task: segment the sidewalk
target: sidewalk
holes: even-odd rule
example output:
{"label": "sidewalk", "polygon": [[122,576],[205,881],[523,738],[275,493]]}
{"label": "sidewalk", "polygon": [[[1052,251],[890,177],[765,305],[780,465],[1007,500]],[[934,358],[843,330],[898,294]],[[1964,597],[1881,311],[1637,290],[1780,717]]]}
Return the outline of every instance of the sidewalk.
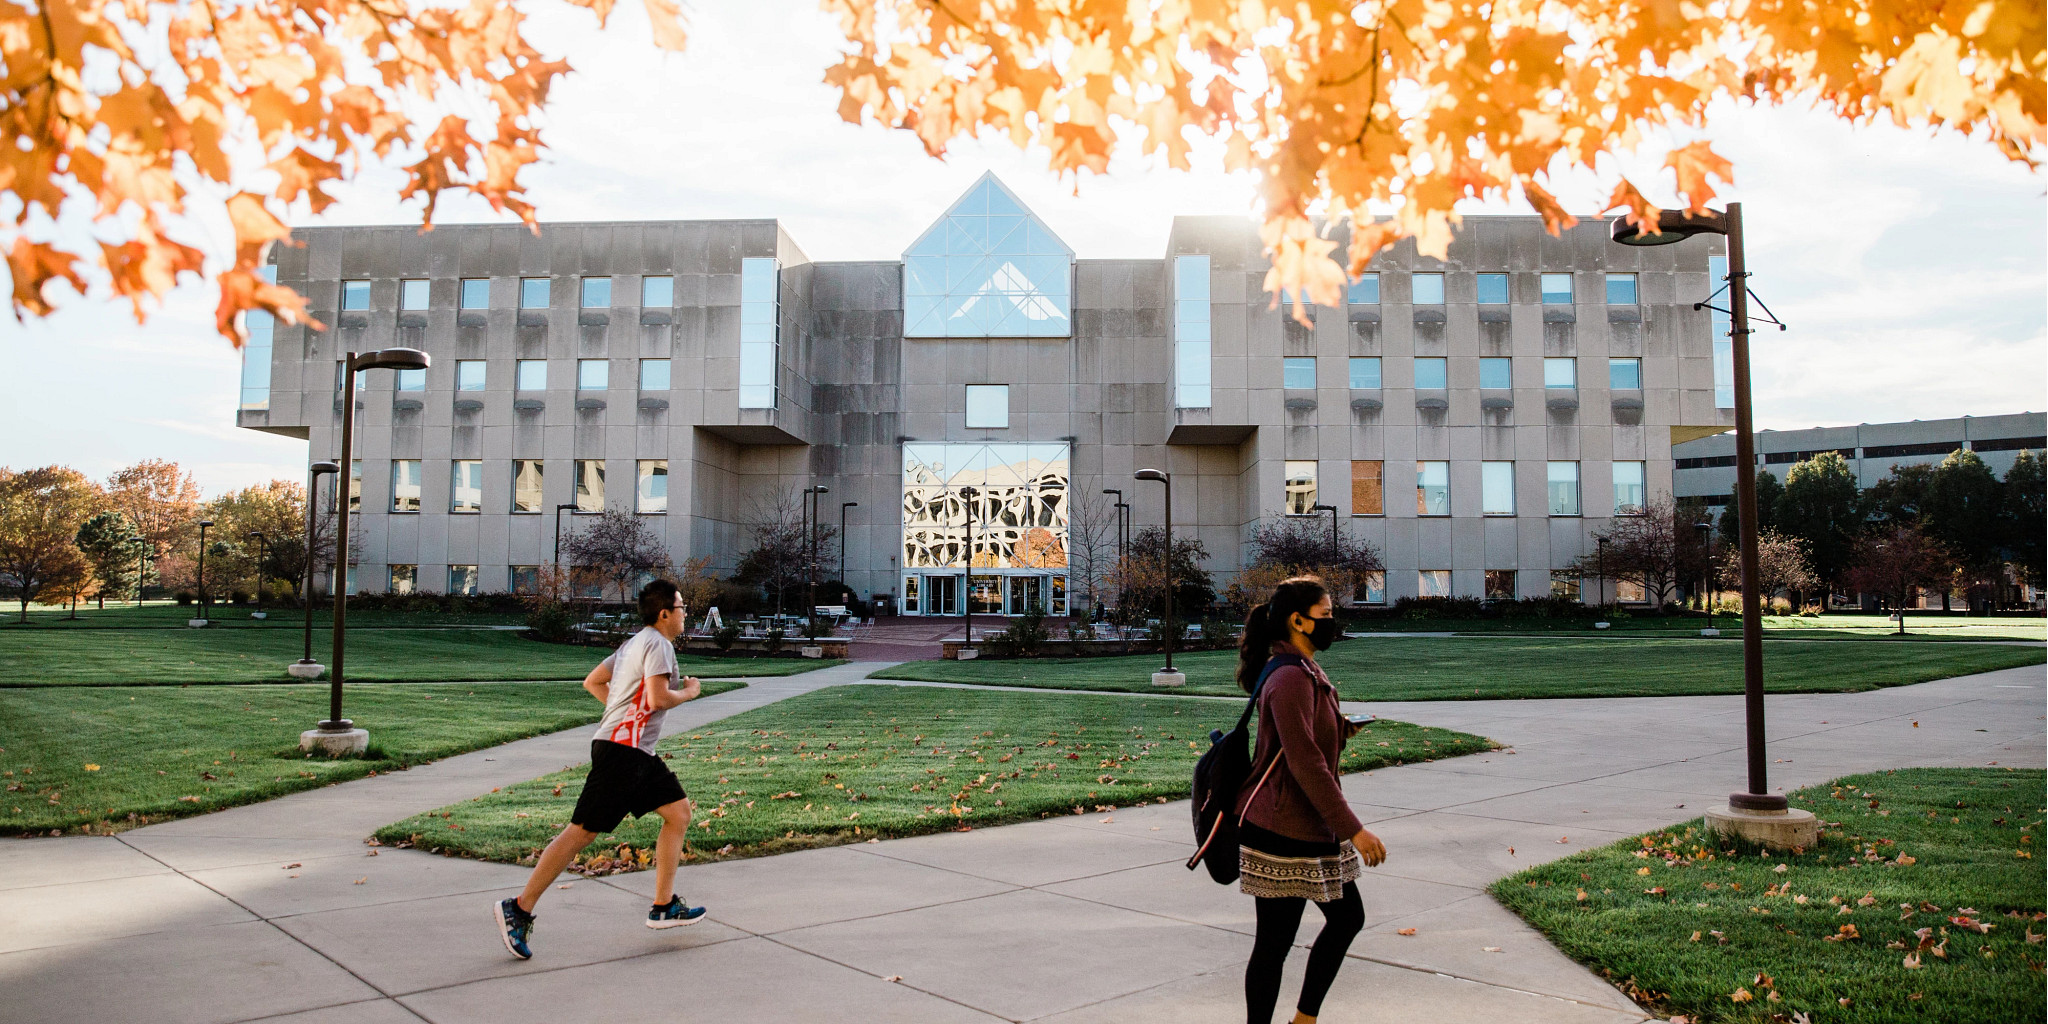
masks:
{"label": "sidewalk", "polygon": [[[1185,803],[684,868],[679,887],[712,908],[708,922],[659,934],[640,927],[652,880],[647,873],[576,881],[543,904],[533,962],[510,960],[492,933],[488,905],[523,882],[523,869],[385,848],[372,857],[359,838],[384,823],[582,760],[585,731],[570,730],[394,774],[112,836],[0,843],[0,978],[10,1020],[291,1021],[298,1023],[524,1022],[572,1013],[620,1022],[694,1020],[1195,1022],[1243,1020],[1239,979],[1252,928],[1250,900],[1183,869],[1189,836]],[[1562,956],[1483,893],[1486,883],[1523,867],[1700,813],[1741,783],[1741,698],[1717,697],[1372,704],[1382,716],[1488,734],[1514,749],[1346,777],[1345,790],[1391,856],[1363,880],[1369,921],[1324,1010],[1329,1021],[1638,1022],[1643,1016],[1623,995]],[[1773,787],[1794,788],[1853,771],[1922,764],[2043,766],[2043,670],[2032,667],[1866,693],[1771,697]],[[681,728],[866,673],[862,663],[766,681],[678,710]],[[1320,922],[1309,913],[1300,940],[1311,940]]]}

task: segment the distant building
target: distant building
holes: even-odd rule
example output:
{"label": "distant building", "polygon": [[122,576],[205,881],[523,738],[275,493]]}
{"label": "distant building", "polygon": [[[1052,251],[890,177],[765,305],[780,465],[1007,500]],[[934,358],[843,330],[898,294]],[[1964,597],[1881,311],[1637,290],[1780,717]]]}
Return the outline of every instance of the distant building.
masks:
{"label": "distant building", "polygon": [[[1997,476],[2002,479],[2020,450],[2033,450],[2038,457],[2048,445],[2048,413],[2026,413],[1758,432],[1755,446],[1760,470],[1768,470],[1782,482],[1792,465],[1828,451],[1842,455],[1856,474],[1859,487],[1868,488],[1889,474],[1895,465],[1938,464],[1955,450],[1974,450]],[[1732,504],[1735,486],[1736,444],[1732,431],[1674,445],[1674,495],[1683,498],[1704,498],[1707,504],[1722,509]]]}

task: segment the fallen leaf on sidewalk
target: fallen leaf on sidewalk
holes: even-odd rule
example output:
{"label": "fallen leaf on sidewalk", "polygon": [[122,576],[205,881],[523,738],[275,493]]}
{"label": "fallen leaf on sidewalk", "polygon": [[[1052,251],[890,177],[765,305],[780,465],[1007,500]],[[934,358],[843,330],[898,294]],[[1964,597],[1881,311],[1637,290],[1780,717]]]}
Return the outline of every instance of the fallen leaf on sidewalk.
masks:
{"label": "fallen leaf on sidewalk", "polygon": [[1568,842],[1568,837],[1562,836],[1555,842],[1560,844],[1564,844]]}
{"label": "fallen leaf on sidewalk", "polygon": [[893,983],[902,981],[902,976],[898,975],[891,975],[883,978],[884,981]]}
{"label": "fallen leaf on sidewalk", "polygon": [[283,866],[284,870],[303,867],[300,862],[294,862]]}
{"label": "fallen leaf on sidewalk", "polygon": [[1482,947],[1482,952],[1493,953],[1503,953],[1503,947]]}
{"label": "fallen leaf on sidewalk", "polygon": [[1411,927],[1397,930],[1396,934],[1402,936],[1414,936],[1417,932],[1416,928]]}
{"label": "fallen leaf on sidewalk", "polygon": [[367,883],[367,875],[354,881],[352,884],[357,885],[362,885]]}

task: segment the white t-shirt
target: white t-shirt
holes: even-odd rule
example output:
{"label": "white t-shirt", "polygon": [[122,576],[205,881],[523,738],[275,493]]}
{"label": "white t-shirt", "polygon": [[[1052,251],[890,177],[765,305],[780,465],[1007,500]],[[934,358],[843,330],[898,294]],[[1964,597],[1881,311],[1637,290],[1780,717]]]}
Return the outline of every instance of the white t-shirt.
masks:
{"label": "white t-shirt", "polygon": [[636,747],[652,755],[667,711],[655,707],[646,682],[649,677],[667,675],[666,686],[677,681],[677,665],[673,644],[650,625],[631,637],[608,659],[613,667],[605,712],[593,738]]}

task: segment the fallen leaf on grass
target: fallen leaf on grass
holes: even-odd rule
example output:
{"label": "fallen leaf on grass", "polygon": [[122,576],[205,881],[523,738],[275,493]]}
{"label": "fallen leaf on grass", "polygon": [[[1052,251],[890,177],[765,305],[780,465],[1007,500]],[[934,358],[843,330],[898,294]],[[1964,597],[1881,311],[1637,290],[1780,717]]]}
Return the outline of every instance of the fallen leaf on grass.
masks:
{"label": "fallen leaf on grass", "polygon": [[1902,962],[1904,968],[1909,970],[1921,968],[1921,959],[1917,953],[1913,953],[1905,956]]}
{"label": "fallen leaf on grass", "polygon": [[93,763],[87,763],[83,765],[84,771],[94,772],[98,771],[102,768],[100,765]]}
{"label": "fallen leaf on grass", "polygon": [[1739,988],[1729,995],[1732,1002],[1739,1003],[1745,1003],[1753,1000],[1754,996],[1745,988]]}

